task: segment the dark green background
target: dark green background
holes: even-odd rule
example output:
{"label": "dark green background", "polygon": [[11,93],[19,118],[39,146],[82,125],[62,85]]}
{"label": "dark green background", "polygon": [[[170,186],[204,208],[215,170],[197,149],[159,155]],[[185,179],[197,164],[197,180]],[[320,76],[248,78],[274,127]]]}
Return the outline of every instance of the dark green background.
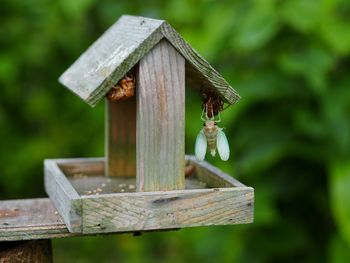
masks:
{"label": "dark green background", "polygon": [[[350,262],[350,24],[350,5],[348,0],[245,0],[237,1],[191,0],[148,1],[46,0],[0,0],[0,189],[1,199],[39,197],[44,195],[42,166],[44,158],[91,157],[103,155],[104,125],[104,103],[93,109],[57,83],[57,77],[99,36],[124,13],[167,19],[235,88],[243,98],[238,104],[226,110],[222,116],[232,151],[231,159],[225,163],[215,159],[208,160],[255,189],[255,223],[250,225],[185,229],[175,232],[151,233],[136,237],[125,235],[63,239],[53,241],[56,262],[307,262]],[[196,93],[187,97],[186,152],[192,154],[195,136],[201,128],[199,98]]]}

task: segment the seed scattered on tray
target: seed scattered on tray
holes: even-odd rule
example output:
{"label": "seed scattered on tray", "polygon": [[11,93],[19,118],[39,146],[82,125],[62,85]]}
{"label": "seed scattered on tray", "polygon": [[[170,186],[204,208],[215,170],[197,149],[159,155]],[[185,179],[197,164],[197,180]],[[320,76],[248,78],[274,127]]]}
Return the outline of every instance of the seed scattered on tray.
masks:
{"label": "seed scattered on tray", "polygon": [[88,176],[83,173],[75,173],[74,175],[73,173],[73,177],[72,175],[73,179],[84,178]]}

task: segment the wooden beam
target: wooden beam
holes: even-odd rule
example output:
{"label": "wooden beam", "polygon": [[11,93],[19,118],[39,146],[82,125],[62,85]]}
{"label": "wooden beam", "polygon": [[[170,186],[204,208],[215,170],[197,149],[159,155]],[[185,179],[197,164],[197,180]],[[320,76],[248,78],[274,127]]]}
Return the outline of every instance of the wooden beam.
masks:
{"label": "wooden beam", "polygon": [[106,167],[105,171],[106,176],[136,176],[136,100],[135,96],[128,99],[114,102],[106,99],[106,141],[105,147],[106,153]]}
{"label": "wooden beam", "polygon": [[185,185],[184,171],[185,163],[185,84],[185,59],[165,40],[161,40],[151,51],[140,60],[136,79],[137,89],[137,191],[162,191],[184,189]]}
{"label": "wooden beam", "polygon": [[55,238],[69,236],[74,236],[75,234],[69,232],[64,222],[62,217],[61,217],[51,201],[47,198],[40,198],[36,199],[32,199],[12,200],[0,201],[0,241],[16,241],[20,240],[43,239]]}
{"label": "wooden beam", "polygon": [[44,177],[45,189],[47,193],[53,202],[57,209],[64,219],[68,227],[71,232],[81,232],[82,228],[81,223],[81,202],[80,197],[76,191],[66,177],[59,166],[52,160],[44,160]]}
{"label": "wooden beam", "polygon": [[[79,233],[73,233],[69,231],[64,221],[49,198],[37,198],[33,199],[24,199],[0,201],[0,242],[12,241],[33,240],[58,238],[82,236],[92,235],[96,235],[99,233],[91,233],[87,234]],[[0,243],[0,252],[2,247],[2,245],[7,243]]]}

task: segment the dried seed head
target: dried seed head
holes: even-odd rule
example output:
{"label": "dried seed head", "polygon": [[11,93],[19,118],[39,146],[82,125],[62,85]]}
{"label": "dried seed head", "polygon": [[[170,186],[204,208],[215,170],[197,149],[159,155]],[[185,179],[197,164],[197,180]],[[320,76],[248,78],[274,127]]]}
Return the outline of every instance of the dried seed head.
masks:
{"label": "dried seed head", "polygon": [[107,98],[112,101],[124,100],[133,96],[134,96],[135,90],[135,78],[133,74],[129,73],[128,73],[114,86],[113,86],[107,94]]}

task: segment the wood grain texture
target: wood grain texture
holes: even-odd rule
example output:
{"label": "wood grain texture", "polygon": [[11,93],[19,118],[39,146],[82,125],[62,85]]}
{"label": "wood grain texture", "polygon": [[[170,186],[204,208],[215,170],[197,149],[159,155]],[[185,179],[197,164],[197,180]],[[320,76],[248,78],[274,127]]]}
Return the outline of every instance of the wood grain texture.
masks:
{"label": "wood grain texture", "polygon": [[234,178],[227,174],[221,171],[221,170],[205,161],[197,161],[197,159],[193,156],[186,156],[186,160],[190,162],[190,164],[194,165],[195,167],[195,172],[197,177],[200,181],[204,182],[210,187],[246,187],[246,186]]}
{"label": "wood grain texture", "polygon": [[[81,211],[80,217],[81,223],[81,233],[86,234],[93,234],[115,232],[144,231],[151,230],[210,225],[219,225],[249,223],[253,221],[254,199],[254,189],[244,185],[207,163],[197,162],[193,156],[186,156],[187,162],[195,166],[191,181],[197,177],[206,180],[204,184],[191,184],[191,189],[167,191],[137,192],[102,192],[98,195],[79,195],[80,207],[77,211]],[[85,174],[86,167],[91,167],[104,179],[103,172],[104,167],[102,158],[90,158],[85,160],[81,159],[53,160],[58,164],[57,167],[66,171],[78,171]],[[87,177],[93,179],[85,183],[83,177],[73,182],[79,192],[102,185],[101,181],[97,180],[95,186],[90,184],[97,178],[91,173]],[[61,206],[62,209],[66,209],[63,213],[64,218],[67,215],[72,216],[69,206]],[[62,194],[50,195],[55,199],[60,199]],[[63,186],[57,184],[58,189]],[[56,169],[50,170],[57,173]],[[66,192],[65,188],[60,191]],[[126,182],[122,182],[126,187]]]}
{"label": "wood grain texture", "polygon": [[45,189],[47,193],[53,202],[58,211],[61,215],[67,225],[68,229],[72,232],[81,232],[82,227],[81,224],[81,202],[80,197],[66,177],[58,166],[57,162],[53,160],[44,160],[44,175]]}
{"label": "wood grain texture", "polygon": [[95,42],[79,58],[70,68],[63,73],[59,80],[64,85],[92,106],[96,105],[97,102],[104,97],[111,87],[112,84],[115,84],[163,37],[160,31],[160,26],[163,22],[162,20],[146,19],[139,17],[132,19],[128,16],[123,16],[114,24]]}
{"label": "wood grain texture", "polygon": [[106,98],[106,129],[105,127],[106,135],[105,137],[106,141],[105,147],[106,153],[106,176],[136,176],[136,96],[123,101],[112,102]]}
{"label": "wood grain texture", "polygon": [[162,40],[146,55],[140,60],[137,75],[137,151],[137,191],[162,191],[184,189],[185,185],[184,171],[185,163],[184,157],[185,151],[185,60],[166,40]]}
{"label": "wood grain texture", "polygon": [[248,187],[243,188],[238,187],[234,188],[227,188],[184,190],[161,192],[135,193],[121,194],[112,194],[99,197],[83,197],[83,233],[105,232],[124,231],[137,231],[159,229],[191,227],[209,225],[222,225],[251,223],[253,219],[253,189]]}
{"label": "wood grain texture", "polygon": [[4,243],[4,242],[0,243],[0,263],[50,263],[52,262],[52,251],[51,240],[30,240],[32,241],[9,242]]}
{"label": "wood grain texture", "polygon": [[72,176],[77,174],[88,175],[86,176],[93,175],[100,175],[105,174],[105,166],[106,159],[103,157],[99,157],[97,158],[78,158],[56,159],[52,159],[52,161],[56,162],[64,174]]}
{"label": "wood grain texture", "polygon": [[164,36],[183,56],[186,60],[186,79],[194,86],[201,87],[202,85],[204,90],[208,89],[213,92],[218,94],[222,99],[225,102],[232,104],[236,103],[240,98],[238,94],[226,81],[211,65],[180,36],[173,27],[171,27],[168,23],[164,22],[161,27],[161,31]]}
{"label": "wood grain texture", "polygon": [[14,200],[0,201],[0,241],[11,241],[22,240],[39,239],[56,238],[68,236],[73,236],[76,234],[70,234],[62,218],[57,211],[50,199],[46,198],[39,198],[37,199],[30,199]]}
{"label": "wood grain texture", "polygon": [[[3,242],[10,241],[33,240],[58,238],[73,237],[102,234],[104,233],[91,233],[87,234],[79,233],[70,233],[62,218],[56,210],[53,204],[49,198],[37,198],[35,199],[24,199],[0,201],[0,241]],[[0,252],[3,247],[4,243],[0,243]],[[121,234],[126,232],[117,232]]]}
{"label": "wood grain texture", "polygon": [[132,16],[123,16],[113,25],[88,49],[84,52],[74,64],[63,73],[59,80],[63,84],[93,107],[104,97],[114,83],[115,84],[143,57],[164,37],[179,51],[186,60],[186,81],[194,87],[207,89],[219,95],[226,103],[233,104],[240,98],[236,91],[230,86],[218,72],[213,69],[207,61],[203,58],[188,44],[183,39],[171,26],[164,21],[142,17]]}

